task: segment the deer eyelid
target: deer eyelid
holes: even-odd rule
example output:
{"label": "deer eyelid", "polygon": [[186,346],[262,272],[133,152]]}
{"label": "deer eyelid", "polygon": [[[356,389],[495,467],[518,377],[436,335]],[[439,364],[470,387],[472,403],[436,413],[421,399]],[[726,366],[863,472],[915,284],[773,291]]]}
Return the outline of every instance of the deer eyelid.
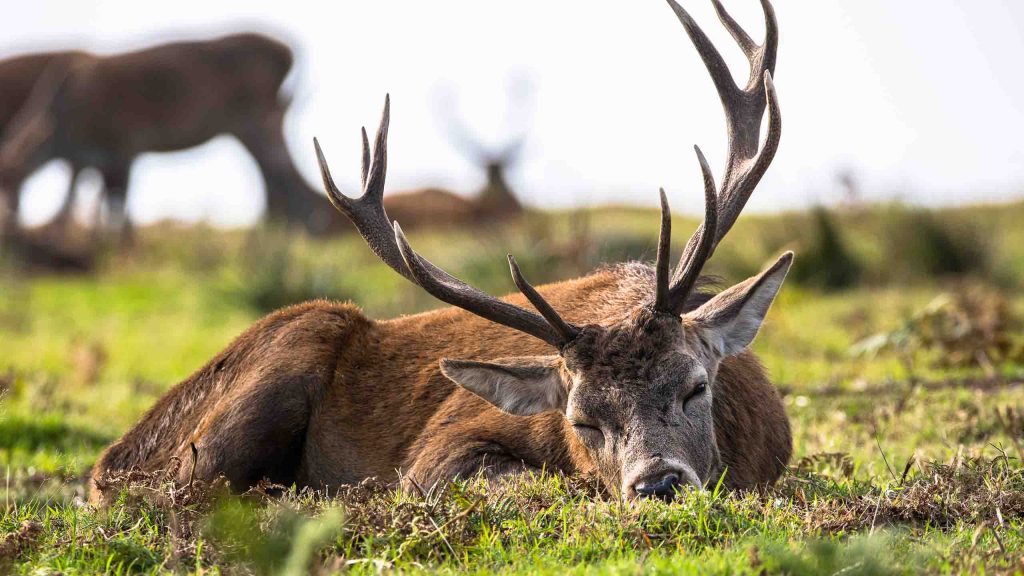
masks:
{"label": "deer eyelid", "polygon": [[702,376],[697,381],[697,382],[686,395],[683,400],[684,406],[691,400],[707,392],[708,382],[707,376]]}

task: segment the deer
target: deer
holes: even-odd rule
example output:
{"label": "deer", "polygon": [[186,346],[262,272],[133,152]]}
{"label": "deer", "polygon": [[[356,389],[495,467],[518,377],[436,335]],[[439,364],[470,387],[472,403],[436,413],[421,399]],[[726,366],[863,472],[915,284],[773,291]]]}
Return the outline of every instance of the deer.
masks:
{"label": "deer", "polygon": [[[525,134],[521,133],[496,146],[487,145],[470,130],[458,115],[452,114],[452,110],[458,107],[452,95],[453,100],[438,108],[446,118],[449,128],[449,137],[454,148],[473,164],[481,168],[485,176],[485,183],[475,194],[472,200],[475,221],[485,223],[490,221],[505,220],[517,217],[523,212],[523,208],[516,195],[508,183],[505,175],[508,169],[518,163],[525,139]],[[527,107],[524,100],[527,95],[522,93],[526,86],[519,86],[517,90],[511,90],[509,112]]]}
{"label": "deer", "polygon": [[[430,187],[393,192],[384,198],[384,208],[390,217],[401,222],[406,229],[435,228],[484,225],[514,218],[523,213],[523,208],[508,184],[505,175],[507,168],[517,162],[523,143],[523,137],[513,138],[499,147],[489,147],[475,137],[458,118],[449,115],[449,110],[455,106],[454,101],[438,108],[449,126],[449,135],[454,147],[475,165],[482,167],[486,179],[485,184],[472,196],[467,197],[443,188]],[[342,213],[334,212],[335,217],[330,221],[329,228],[337,232],[351,232],[353,228],[349,220]],[[312,199],[320,204],[322,200]]]}
{"label": "deer", "polygon": [[[714,482],[739,491],[770,485],[782,474],[792,453],[792,438],[782,399],[750,347],[792,263],[790,251],[753,277],[713,294],[707,288],[701,271],[735,221],[777,152],[781,131],[779,103],[772,80],[779,34],[772,5],[762,0],[767,33],[763,44],[756,44],[716,0],[717,15],[750,60],[751,76],[743,89],[736,85],[720,54],[688,12],[674,0],[667,0],[706,66],[725,109],[728,143],[725,173],[719,189],[705,156],[695,147],[704,185],[704,220],[689,239],[674,270],[671,265],[671,217],[666,192],[660,191],[661,219],[655,264],[632,262],[604,267],[578,278],[536,287],[527,282],[512,255],[507,259],[518,293],[497,299],[465,283],[419,255],[383,207],[391,97],[387,97],[372,149],[363,129],[362,196],[348,197],[337,188],[318,140],[313,142],[329,201],[351,220],[371,249],[389,268],[451,307],[388,320],[371,320],[352,303],[314,301],[285,308],[261,319],[203,367],[166,393],[133,427],[103,452],[90,475],[90,498],[101,504],[117,491],[110,475],[125,470],[177,470],[176,481],[226,479],[234,490],[244,490],[262,479],[323,491],[375,477],[415,492],[440,489],[455,480],[482,476],[493,483],[541,471],[587,475],[616,497],[672,499],[680,492],[705,489]],[[769,119],[762,147],[760,129],[764,115]]]}
{"label": "deer", "polygon": [[[292,66],[292,52],[284,43],[256,33],[241,33],[203,41],[175,42],[108,56],[77,52],[23,57],[0,67],[18,77],[25,100],[6,125],[0,149],[0,195],[6,196],[7,211],[17,213],[18,190],[25,177],[48,161],[59,157],[71,163],[72,177],[60,219],[69,218],[77,176],[86,167],[96,168],[102,176],[112,222],[130,238],[131,224],[125,213],[127,189],[134,160],[142,153],[184,150],[202,144],[223,133],[236,137],[257,162],[267,188],[268,214],[309,227],[315,226],[315,216],[304,211],[305,199],[323,197],[307,185],[294,166],[284,141],[283,123],[290,99],[282,93],[282,85]],[[36,79],[28,91],[23,89],[33,75]]]}
{"label": "deer", "polygon": [[[523,141],[520,137],[496,148],[490,148],[472,136],[459,121],[450,119],[453,144],[467,158],[476,165],[482,167],[486,178],[485,184],[470,198],[443,188],[433,187],[405,190],[389,194],[383,201],[385,211],[394,219],[402,222],[405,229],[437,228],[484,225],[514,218],[523,212],[523,208],[505,179],[507,168],[517,162]],[[326,227],[333,232],[350,232],[354,229],[348,218],[338,212],[333,212],[334,216]],[[322,205],[322,199],[311,199],[316,202]]]}

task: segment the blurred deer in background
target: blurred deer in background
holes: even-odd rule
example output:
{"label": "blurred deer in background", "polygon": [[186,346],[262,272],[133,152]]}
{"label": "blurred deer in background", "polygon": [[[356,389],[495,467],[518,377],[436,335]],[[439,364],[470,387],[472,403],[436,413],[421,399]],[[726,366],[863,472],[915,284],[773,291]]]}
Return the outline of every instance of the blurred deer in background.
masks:
{"label": "blurred deer in background", "polygon": [[[394,192],[383,199],[384,208],[392,218],[403,223],[406,229],[431,228],[441,228],[451,226],[471,226],[514,218],[523,212],[523,208],[508,185],[505,176],[507,169],[517,163],[524,139],[522,135],[512,138],[502,146],[492,149],[474,136],[461,119],[450,113],[457,105],[452,96],[448,95],[438,108],[438,113],[445,125],[453,145],[474,164],[483,168],[486,176],[485,185],[470,198],[440,187],[432,187]],[[347,219],[341,217],[332,222],[332,227],[340,231],[353,229]],[[315,199],[318,205],[322,205],[322,199]],[[517,102],[517,108],[521,108],[523,103]]]}
{"label": "blurred deer in background", "polygon": [[473,134],[460,115],[452,112],[460,108],[454,95],[447,93],[438,109],[448,128],[449,137],[454,147],[469,161],[483,170],[486,180],[482,188],[477,191],[473,199],[477,221],[512,219],[522,213],[523,208],[507,181],[506,175],[519,161],[525,139],[526,111],[530,106],[530,97],[532,90],[524,80],[520,79],[508,88],[508,107],[504,124],[514,127],[515,135],[508,137],[504,143],[496,146],[489,145]]}
{"label": "blurred deer in background", "polygon": [[283,137],[283,119],[289,103],[280,91],[292,65],[292,52],[285,44],[261,35],[244,33],[203,41],[169,43],[129,53],[101,56],[78,52],[27,56],[0,63],[0,82],[9,78],[19,89],[3,97],[7,120],[0,145],[0,194],[6,196],[9,211],[17,214],[19,187],[28,175],[53,158],[69,161],[73,178],[60,217],[64,221],[70,216],[77,176],[82,169],[91,166],[101,173],[111,219],[129,237],[131,228],[125,213],[127,187],[133,162],[141,153],[184,150],[202,144],[221,134],[236,136],[256,160],[266,185],[268,216],[312,226],[305,199],[322,197],[308,186],[294,167]]}
{"label": "blurred deer in background", "polygon": [[[383,199],[387,162],[388,102],[372,150],[364,137],[361,197],[351,198],[338,191],[318,143],[316,150],[329,199],[352,222],[378,257],[396,272],[453,308],[383,321],[370,320],[353,304],[316,301],[283,309],[256,323],[209,363],[165,395],[131,430],[104,452],[92,473],[92,498],[102,501],[110,473],[134,469],[167,470],[177,459],[180,481],[226,476],[235,490],[244,490],[265,477],[279,483],[328,488],[373,477],[403,481],[407,489],[422,489],[481,473],[491,478],[538,470],[594,474],[610,492],[627,497],[672,498],[681,488],[700,488],[721,478],[727,487],[750,488],[775,482],[791,456],[791,434],[782,401],[755,355],[748,350],[791,265],[792,253],[784,254],[760,274],[712,296],[700,290],[702,268],[733,225],[776,153],[780,136],[780,112],[772,81],[778,34],[772,5],[762,0],[767,30],[764,45],[756,45],[715,0],[718,15],[750,60],[750,78],[744,88],[737,86],[719,53],[683,8],[668,1],[705,63],[725,107],[729,142],[725,174],[719,189],[700,149],[696,151],[704,179],[705,221],[690,238],[673,273],[670,260],[671,221],[666,194],[661,192],[661,229],[655,266],[636,262],[607,267],[580,278],[534,289],[509,256],[512,277],[521,294],[498,299],[471,287],[418,255],[386,211]],[[759,132],[767,107],[768,125],[763,149]]]}

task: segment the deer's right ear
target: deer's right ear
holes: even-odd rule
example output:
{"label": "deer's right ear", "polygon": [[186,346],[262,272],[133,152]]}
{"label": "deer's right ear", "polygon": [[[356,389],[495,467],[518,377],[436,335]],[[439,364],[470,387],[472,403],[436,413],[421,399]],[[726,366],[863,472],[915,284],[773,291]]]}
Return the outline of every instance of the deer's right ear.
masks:
{"label": "deer's right ear", "polygon": [[561,359],[557,356],[534,356],[500,359],[494,362],[483,362],[447,359],[441,359],[440,366],[443,374],[458,385],[482,398],[507,414],[526,416],[552,410],[566,411],[568,389],[562,378]]}

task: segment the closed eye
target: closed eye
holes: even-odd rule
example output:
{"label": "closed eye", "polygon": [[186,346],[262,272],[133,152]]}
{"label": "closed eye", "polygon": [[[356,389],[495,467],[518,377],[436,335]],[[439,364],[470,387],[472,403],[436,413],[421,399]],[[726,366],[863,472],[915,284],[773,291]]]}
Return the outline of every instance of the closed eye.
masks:
{"label": "closed eye", "polygon": [[572,422],[573,428],[580,432],[589,432],[591,433],[596,432],[600,433],[601,431],[599,428],[593,425],[579,422]]}
{"label": "closed eye", "polygon": [[699,383],[688,393],[683,402],[684,406],[692,400],[701,396],[706,393],[707,389],[707,382],[708,381],[704,380]]}
{"label": "closed eye", "polygon": [[590,424],[579,422],[572,422],[574,432],[578,438],[582,441],[584,445],[591,449],[598,450],[604,447],[605,441],[605,435],[602,429],[596,426]]}

